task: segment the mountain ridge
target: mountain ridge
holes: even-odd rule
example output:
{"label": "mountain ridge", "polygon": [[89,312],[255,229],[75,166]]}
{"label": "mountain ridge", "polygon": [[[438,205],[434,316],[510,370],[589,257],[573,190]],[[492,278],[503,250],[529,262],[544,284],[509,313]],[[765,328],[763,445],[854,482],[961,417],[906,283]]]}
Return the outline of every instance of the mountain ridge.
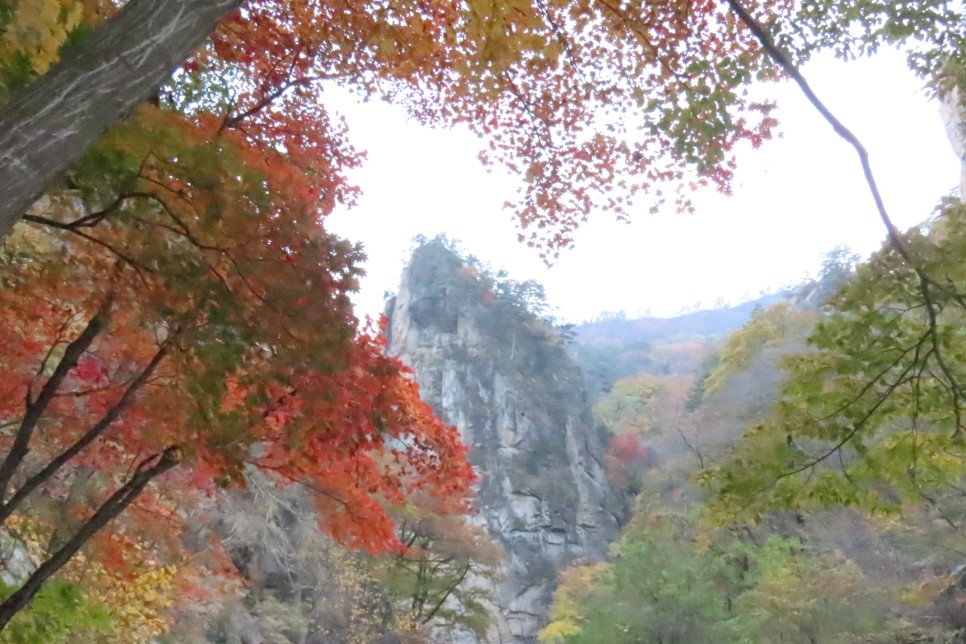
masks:
{"label": "mountain ridge", "polygon": [[572,326],[574,338],[579,343],[593,345],[609,345],[639,343],[675,342],[716,337],[725,337],[745,324],[756,309],[768,307],[788,297],[784,291],[768,294],[737,305],[714,309],[707,309],[670,317],[647,316],[634,318],[618,315]]}

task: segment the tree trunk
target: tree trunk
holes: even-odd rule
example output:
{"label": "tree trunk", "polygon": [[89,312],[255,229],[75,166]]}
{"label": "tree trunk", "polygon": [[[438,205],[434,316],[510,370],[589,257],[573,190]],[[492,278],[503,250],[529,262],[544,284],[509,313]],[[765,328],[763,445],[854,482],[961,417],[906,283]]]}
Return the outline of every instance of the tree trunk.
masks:
{"label": "tree trunk", "polygon": [[94,33],[76,57],[63,61],[14,96],[0,111],[0,239],[5,237],[31,204],[108,128],[124,118],[161,83],[202,43],[223,17],[244,0],[129,0],[125,7],[103,27]]}

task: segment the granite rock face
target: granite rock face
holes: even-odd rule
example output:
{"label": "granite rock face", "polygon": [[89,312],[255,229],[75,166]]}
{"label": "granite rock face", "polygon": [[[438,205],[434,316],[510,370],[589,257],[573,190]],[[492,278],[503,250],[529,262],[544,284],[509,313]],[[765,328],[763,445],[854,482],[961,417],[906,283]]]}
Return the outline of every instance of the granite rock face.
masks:
{"label": "granite rock face", "polygon": [[479,519],[506,551],[502,580],[491,589],[494,599],[494,622],[487,639],[491,642],[532,641],[544,623],[558,572],[577,560],[601,560],[618,533],[617,504],[608,486],[603,467],[603,437],[594,425],[578,368],[566,352],[564,339],[526,308],[525,290],[481,274],[441,243],[431,242],[417,249],[404,273],[398,294],[389,304],[389,352],[413,368],[423,397],[446,422],[456,426],[470,449],[470,458],[479,476]]}
{"label": "granite rock face", "polygon": [[944,123],[948,138],[956,155],[961,159],[960,197],[962,201],[966,201],[966,106],[964,102],[962,93],[958,86],[954,85],[940,95],[940,113]]}

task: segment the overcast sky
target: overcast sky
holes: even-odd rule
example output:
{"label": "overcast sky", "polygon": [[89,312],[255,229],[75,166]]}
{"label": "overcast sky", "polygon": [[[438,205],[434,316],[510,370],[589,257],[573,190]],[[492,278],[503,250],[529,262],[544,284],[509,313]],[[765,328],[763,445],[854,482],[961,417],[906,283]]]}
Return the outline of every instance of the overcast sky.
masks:
{"label": "overcast sky", "polygon": [[[596,318],[601,312],[670,315],[701,303],[708,308],[720,299],[733,303],[800,281],[817,270],[824,252],[845,243],[864,256],[879,247],[884,236],[853,149],[837,137],[791,84],[772,85],[763,90],[778,101],[783,138],[740,153],[735,195],[728,199],[709,190],[695,196],[696,214],[649,215],[644,202],[631,224],[616,222],[608,213],[596,213],[576,236],[576,246],[547,270],[536,251],[517,242],[512,214],[501,205],[513,197],[512,182],[497,174],[488,174],[475,158],[481,144],[466,131],[428,129],[407,120],[402,110],[380,103],[356,104],[340,99],[355,145],[368,151],[368,162],[351,177],[365,192],[356,207],[329,217],[327,229],[364,245],[369,257],[361,291],[355,299],[359,315],[377,315],[383,309],[383,293],[396,290],[414,236],[443,233],[495,268],[506,268],[514,279],[536,279],[545,285],[549,303],[560,319],[575,322]],[[823,58],[803,70],[818,94],[867,147],[888,208],[896,224],[904,229],[928,217],[940,197],[958,186],[959,164],[946,138],[937,103],[929,99],[898,53],[886,52],[873,59],[845,63]]]}

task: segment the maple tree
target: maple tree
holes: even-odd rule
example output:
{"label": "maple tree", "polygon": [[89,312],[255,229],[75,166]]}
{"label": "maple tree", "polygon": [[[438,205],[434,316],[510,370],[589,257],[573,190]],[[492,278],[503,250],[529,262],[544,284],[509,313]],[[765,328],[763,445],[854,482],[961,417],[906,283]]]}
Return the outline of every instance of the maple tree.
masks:
{"label": "maple tree", "polygon": [[[459,496],[472,476],[452,431],[440,426],[370,332],[357,333],[345,294],[355,286],[360,252],[326,234],[319,220],[355,194],[343,173],[359,161],[341,124],[315,96],[319,83],[329,80],[400,103],[419,121],[436,125],[464,124],[485,138],[484,163],[502,163],[523,177],[518,214],[528,242],[552,251],[571,244],[573,230],[596,208],[627,214],[630,196],[644,189],[660,203],[663,184],[695,180],[729,190],[736,142],[762,143],[774,126],[770,104],[752,101],[743,89],[752,77],[775,78],[779,72],[758,55],[758,39],[715,3],[513,2],[426,5],[406,0],[365,6],[292,0],[252,1],[223,21],[198,51],[209,26],[237,3],[226,0],[164,3],[132,0],[119,13],[114,2],[94,0],[0,3],[3,44],[1,133],[19,140],[3,148],[2,169],[49,167],[36,184],[6,178],[2,233],[21,215],[26,224],[4,251],[4,382],[3,420],[9,449],[0,469],[0,502],[8,519],[42,486],[84,516],[51,561],[61,560],[130,504],[153,506],[175,524],[178,515],[146,485],[156,477],[185,488],[240,481],[246,463],[315,489],[326,528],[347,542],[378,549],[396,545],[380,500],[399,501],[412,486]],[[121,59],[120,86],[86,75],[103,57]],[[791,9],[785,1],[746,7],[768,26]],[[48,163],[53,143],[76,131],[84,136],[55,150],[58,163]],[[159,10],[159,21],[127,22],[139,9]],[[160,58],[139,55],[123,43],[155,45]],[[147,102],[142,100],[177,65],[177,71]],[[26,163],[33,149],[48,154],[43,163]],[[0,612],[13,613],[24,594]],[[191,467],[166,471],[184,459]]]}
{"label": "maple tree", "polygon": [[[106,565],[123,570],[142,566],[145,555],[133,547],[146,532],[155,544],[153,556],[178,558],[182,503],[219,486],[243,485],[246,466],[270,472],[280,484],[299,484],[314,491],[322,529],[345,544],[377,552],[401,547],[384,504],[398,504],[417,490],[450,500],[450,512],[466,511],[462,498],[474,476],[455,431],[436,419],[399,363],[384,356],[377,330],[358,330],[347,294],[356,287],[361,251],[326,233],[319,218],[353,193],[339,174],[356,156],[326,140],[330,125],[303,100],[294,114],[239,113],[233,123],[202,106],[213,94],[192,95],[189,80],[170,89],[183,110],[147,104],[96,142],[60,186],[33,207],[0,251],[3,348],[0,415],[4,456],[0,466],[0,521],[11,521],[24,509],[47,519],[59,533],[39,567],[0,606],[0,628],[81,548]],[[26,62],[40,67],[47,62],[26,57]],[[9,45],[26,52],[25,41]]]}
{"label": "maple tree", "polygon": [[[763,423],[751,429],[735,447],[730,459],[702,476],[716,491],[716,507],[722,513],[744,519],[759,517],[770,508],[810,509],[833,504],[852,504],[874,511],[890,511],[905,503],[938,503],[962,478],[963,386],[962,299],[955,289],[961,283],[964,206],[947,200],[927,229],[913,228],[901,237],[917,262],[913,268],[891,244],[872,257],[833,301],[831,313],[820,320],[809,340],[812,350],[788,357],[781,401]],[[944,276],[951,288],[947,290],[925,288],[920,272]]]}
{"label": "maple tree", "polygon": [[[768,137],[775,122],[769,115],[771,104],[751,100],[743,87],[754,77],[773,77],[775,72],[758,53],[755,39],[733,15],[710,2],[671,2],[645,7],[619,2],[560,2],[440,3],[430,7],[407,1],[359,6],[297,0],[251,1],[222,22],[201,54],[182,66],[174,79],[207,86],[210,108],[228,124],[266,122],[281,111],[309,110],[307,93],[321,80],[336,80],[367,96],[380,96],[405,106],[420,122],[436,125],[464,124],[484,138],[483,162],[501,163],[523,178],[518,214],[528,242],[552,249],[570,245],[574,228],[594,210],[604,208],[627,215],[631,196],[643,189],[658,202],[664,199],[661,185],[689,178],[729,191],[736,143],[745,139],[756,145]],[[61,123],[42,127],[30,121],[29,99],[42,102],[62,93],[57,78],[82,79],[97,92],[109,88],[122,113],[148,93],[144,86],[106,85],[81,69],[97,49],[132,59],[136,74],[142,58],[109,38],[124,20],[151,1],[136,0],[104,27],[90,27],[90,36],[72,49],[72,55],[14,95],[0,115],[6,134],[16,131],[21,155],[46,146],[44,139],[67,136],[58,127],[94,132],[120,115],[105,113],[96,127],[81,126],[82,99],[69,106]],[[182,46],[184,60],[191,54],[190,42],[166,43],[190,17],[182,3],[206,16],[186,31],[192,34],[236,3],[227,0],[204,0],[173,4],[154,20],[125,29],[129,36],[157,46]],[[765,4],[751,1],[747,8],[769,24],[792,5],[785,0]],[[23,199],[3,196],[4,228],[23,213]],[[321,106],[303,115],[307,124],[328,116]],[[44,157],[61,169],[78,155],[63,149],[64,162]],[[1,182],[23,192],[21,179]],[[25,190],[28,203],[40,188]],[[19,172],[12,161],[1,167]],[[25,5],[7,1],[17,12]]]}
{"label": "maple tree", "polygon": [[[375,334],[356,331],[346,292],[355,286],[357,250],[325,234],[310,210],[286,200],[291,181],[278,194],[265,194],[265,175],[238,164],[229,145],[213,146],[190,121],[146,107],[137,119],[98,144],[91,172],[100,172],[98,154],[109,156],[119,169],[127,160],[140,173],[141,196],[124,205],[123,215],[85,230],[69,223],[79,218],[76,195],[54,200],[7,244],[1,298],[4,302],[4,422],[13,429],[0,470],[3,494],[0,517],[10,517],[42,487],[47,495],[67,494],[78,483],[92,488],[85,494],[98,510],[49,561],[55,570],[90,536],[134,500],[150,480],[185,458],[190,467],[167,483],[187,489],[240,483],[245,463],[274,473],[284,481],[310,486],[316,492],[325,529],[345,542],[377,551],[396,546],[393,527],[378,497],[397,504],[410,489],[424,488],[436,494],[460,496],[473,476],[454,430],[440,425],[397,363],[385,357]],[[51,569],[42,567],[0,610],[6,619],[25,602]],[[153,516],[160,506],[177,537],[177,515],[157,497],[139,502]],[[230,182],[211,192],[195,192],[193,183]],[[97,473],[94,481],[77,481],[77,471],[87,468]],[[153,452],[161,454],[160,461],[145,460],[130,476],[124,472]],[[261,216],[258,207],[278,207],[277,221]],[[177,154],[177,171],[144,160],[169,161]],[[113,496],[100,503],[114,480],[123,484]],[[206,242],[211,229],[218,229],[220,247]],[[89,175],[79,170],[74,179],[83,184]]]}
{"label": "maple tree", "polygon": [[[345,292],[355,284],[354,250],[322,233],[300,236],[289,218],[279,224],[286,235],[231,201],[219,222],[204,221],[204,211],[167,210],[150,199],[125,211],[126,222],[100,223],[92,233],[74,234],[60,217],[76,218],[73,201],[30,219],[36,227],[13,237],[4,256],[4,328],[12,330],[4,339],[4,420],[14,428],[0,472],[5,490],[0,516],[8,518],[42,487],[47,495],[69,494],[84,467],[96,472],[96,481],[84,481],[95,508],[111,485],[146,454],[184,452],[191,469],[166,483],[187,489],[241,482],[242,466],[247,463],[316,490],[325,529],[347,543],[378,550],[395,547],[392,524],[374,495],[398,503],[410,488],[424,487],[438,494],[459,496],[473,477],[454,431],[435,419],[397,363],[384,357],[374,334],[356,333]],[[98,517],[113,518],[125,507],[112,504],[115,493],[50,563],[55,568],[92,534]],[[148,461],[121,486],[129,503],[161,469]],[[201,240],[205,223],[230,229],[235,248],[214,250]],[[176,539],[178,529],[170,498],[141,500],[145,520],[162,510]],[[102,143],[105,148],[148,130],[159,137],[176,137],[173,131],[131,123],[130,130]],[[205,180],[191,161],[192,145],[176,142],[181,167],[195,181]],[[197,162],[227,161],[229,152],[196,142]],[[156,139],[142,137],[132,153],[163,152]],[[170,468],[181,457],[158,462]],[[99,514],[107,506],[118,510],[110,515]],[[48,568],[35,575],[38,585]]]}
{"label": "maple tree", "polygon": [[604,461],[605,468],[612,485],[624,494],[635,493],[640,490],[640,480],[643,474],[653,463],[653,457],[650,449],[644,446],[639,435],[631,433],[611,437],[608,442],[607,451]]}

